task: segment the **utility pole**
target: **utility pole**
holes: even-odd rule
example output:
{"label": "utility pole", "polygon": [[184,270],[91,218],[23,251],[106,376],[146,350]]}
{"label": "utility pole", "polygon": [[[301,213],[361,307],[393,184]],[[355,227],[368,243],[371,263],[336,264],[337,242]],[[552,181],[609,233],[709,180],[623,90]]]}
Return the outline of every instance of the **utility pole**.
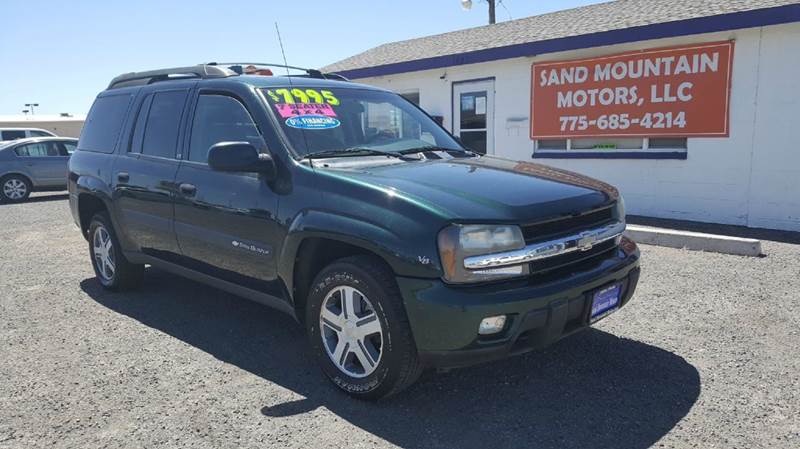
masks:
{"label": "utility pole", "polygon": [[[485,0],[489,7],[489,24],[496,24],[496,6],[497,0]],[[472,0],[461,0],[461,5],[464,10],[469,10],[472,8],[473,4]]]}

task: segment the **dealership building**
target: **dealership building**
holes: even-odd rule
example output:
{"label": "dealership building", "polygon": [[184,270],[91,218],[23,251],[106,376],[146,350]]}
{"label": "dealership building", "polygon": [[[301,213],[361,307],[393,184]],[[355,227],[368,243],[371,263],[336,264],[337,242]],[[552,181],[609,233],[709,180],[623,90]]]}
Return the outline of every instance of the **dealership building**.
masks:
{"label": "dealership building", "polygon": [[800,129],[800,3],[776,0],[620,0],[506,22],[382,45],[323,68],[360,82],[393,90],[414,101],[474,150],[516,160],[533,161],[585,173],[616,185],[623,192],[629,214],[774,229],[800,231],[800,150],[794,136]]}

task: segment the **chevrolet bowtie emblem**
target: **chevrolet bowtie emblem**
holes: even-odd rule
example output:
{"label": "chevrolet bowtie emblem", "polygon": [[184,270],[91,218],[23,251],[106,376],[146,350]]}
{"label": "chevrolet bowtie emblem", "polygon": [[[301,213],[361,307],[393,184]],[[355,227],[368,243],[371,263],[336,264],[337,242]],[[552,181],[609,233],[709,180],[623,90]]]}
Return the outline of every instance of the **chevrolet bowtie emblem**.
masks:
{"label": "chevrolet bowtie emblem", "polygon": [[581,251],[586,251],[591,249],[597,241],[597,234],[590,231],[585,231],[579,234],[579,238],[576,243],[577,248]]}

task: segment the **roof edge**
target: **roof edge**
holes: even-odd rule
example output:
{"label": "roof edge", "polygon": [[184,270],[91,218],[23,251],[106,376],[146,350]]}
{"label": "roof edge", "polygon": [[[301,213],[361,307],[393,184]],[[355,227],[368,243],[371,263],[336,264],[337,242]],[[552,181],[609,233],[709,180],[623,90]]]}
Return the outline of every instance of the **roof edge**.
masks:
{"label": "roof edge", "polygon": [[800,22],[800,3],[770,8],[765,8],[654,24],[533,42],[447,55],[363,68],[336,71],[337,74],[354,79],[419,71],[543,54],[627,43],[639,41],[691,35],[796,22]]}

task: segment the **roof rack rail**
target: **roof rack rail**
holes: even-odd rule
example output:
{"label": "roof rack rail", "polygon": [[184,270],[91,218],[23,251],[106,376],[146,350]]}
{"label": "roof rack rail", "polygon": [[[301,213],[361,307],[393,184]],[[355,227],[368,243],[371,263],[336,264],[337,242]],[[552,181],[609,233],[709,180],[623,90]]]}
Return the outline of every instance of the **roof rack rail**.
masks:
{"label": "roof rack rail", "polygon": [[333,73],[324,73],[319,70],[293,66],[283,64],[243,62],[223,63],[212,62],[205,64],[199,64],[194,66],[171,68],[140,72],[131,72],[114,77],[106,89],[110,89],[151,84],[155,82],[177,79],[197,78],[202,79],[223,78],[244,74],[244,66],[256,66],[279,67],[304,71],[306,75],[293,75],[322,79],[349,81],[346,77]]}
{"label": "roof rack rail", "polygon": [[322,75],[325,79],[343,81],[349,82],[351,80],[344,76],[336,73],[326,72],[328,73],[322,73]]}
{"label": "roof rack rail", "polygon": [[236,72],[228,68],[218,66],[211,64],[200,64],[195,66],[171,68],[140,72],[132,72],[123,74],[116,77],[111,81],[107,89],[117,88],[150,84],[155,82],[173,79],[198,78],[202,79],[217,78],[222,78],[239,75]]}
{"label": "roof rack rail", "polygon": [[[317,69],[306,68],[277,63],[251,62],[227,62],[223,63],[213,62],[207,64],[214,66],[228,66],[229,69],[236,71],[240,74],[243,74],[243,67],[251,65],[254,66],[279,67],[289,69],[304,71],[307,77],[322,79],[327,79],[343,81],[350,81],[343,76],[333,73],[324,73]],[[293,75],[296,76],[304,76],[302,75]]]}

